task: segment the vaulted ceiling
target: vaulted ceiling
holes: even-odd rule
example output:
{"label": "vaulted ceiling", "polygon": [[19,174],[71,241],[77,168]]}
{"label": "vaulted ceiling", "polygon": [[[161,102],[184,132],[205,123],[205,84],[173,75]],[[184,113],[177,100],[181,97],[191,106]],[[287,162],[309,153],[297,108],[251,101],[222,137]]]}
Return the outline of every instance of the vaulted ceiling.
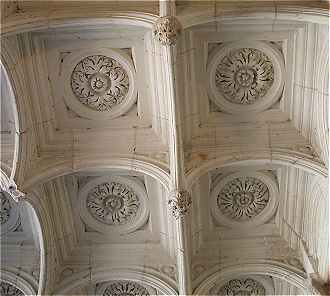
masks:
{"label": "vaulted ceiling", "polygon": [[296,295],[327,294],[326,286],[329,282],[328,106],[329,63],[328,3],[324,1],[299,2],[259,1],[92,1],[2,1],[1,33],[1,295],[188,295]]}

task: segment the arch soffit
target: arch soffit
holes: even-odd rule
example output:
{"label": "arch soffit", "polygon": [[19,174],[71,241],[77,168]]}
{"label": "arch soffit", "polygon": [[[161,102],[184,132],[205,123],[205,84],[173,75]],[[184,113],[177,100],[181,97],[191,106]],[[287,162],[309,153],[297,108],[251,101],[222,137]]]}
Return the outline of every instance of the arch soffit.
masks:
{"label": "arch soffit", "polygon": [[71,15],[67,10],[64,15],[56,15],[58,14],[48,15],[43,18],[33,15],[27,16],[18,24],[15,17],[12,21],[7,19],[7,23],[2,27],[2,36],[7,36],[40,30],[62,28],[68,28],[74,26],[82,26],[86,25],[90,26],[95,25],[102,26],[114,24],[137,26],[151,29],[158,16],[149,13],[137,12],[114,12],[110,13],[106,10],[103,14],[98,11],[94,13],[99,17],[94,16],[90,17],[81,14],[85,12],[79,12],[71,11]]}
{"label": "arch soffit", "polygon": [[[103,14],[98,12],[99,17],[79,17],[76,12],[72,11],[72,15],[68,15],[68,11],[63,17],[55,14],[51,15],[47,14],[44,18],[31,15],[23,17],[19,23],[14,17],[12,21],[7,19],[7,23],[1,27],[3,36],[44,29],[63,27],[68,27],[74,25],[94,24],[99,25],[103,25],[116,23],[142,26],[150,29],[157,16],[149,13],[125,12],[114,12],[109,15],[108,10]],[[327,24],[329,15],[327,8],[306,6],[300,5],[296,5],[292,4],[286,4],[270,6],[269,5],[263,6],[259,4],[258,7],[252,7],[244,10],[244,18],[273,18],[286,20],[303,21],[309,21],[322,24]],[[184,28],[202,24],[215,20],[214,15],[214,7],[211,14],[210,10],[200,10],[191,16],[193,17],[188,21],[184,17],[178,16],[181,21]],[[229,19],[238,17],[242,18],[242,10],[238,7],[231,7],[228,12],[228,16],[226,16],[226,9],[222,9],[220,19]]]}
{"label": "arch soffit", "polygon": [[265,155],[265,153],[261,153],[256,151],[252,159],[251,154],[247,152],[246,154],[242,153],[240,155],[240,160],[234,159],[233,155],[223,155],[205,162],[205,163],[200,166],[191,170],[187,175],[187,179],[186,179],[188,188],[191,188],[197,181],[200,177],[212,170],[217,168],[226,167],[230,167],[264,165],[276,165],[293,166],[301,169],[312,174],[319,176],[323,179],[327,178],[328,174],[327,168],[321,163],[315,160],[310,158],[310,155],[305,155],[300,152],[298,156],[294,153],[287,151],[281,151],[274,153],[274,152],[269,155]]}
{"label": "arch soffit", "polygon": [[95,284],[112,280],[129,280],[134,281],[141,282],[154,288],[158,290],[161,294],[168,295],[177,295],[177,291],[174,287],[176,286],[174,280],[159,274],[155,274],[155,271],[144,267],[143,269],[136,267],[129,267],[125,268],[116,268],[106,269],[100,268],[92,270],[93,271],[86,270],[73,275],[64,282],[61,287],[58,288],[55,294],[58,295],[65,295],[69,293],[74,289],[85,286],[88,284]]}
{"label": "arch soffit", "polygon": [[126,170],[130,173],[136,173],[136,172],[145,174],[153,178],[161,183],[168,192],[169,190],[169,173],[165,165],[157,163],[156,164],[144,159],[143,160],[128,158],[115,158],[117,157],[102,159],[94,159],[91,157],[81,160],[77,160],[77,164],[73,170],[72,164],[62,163],[41,170],[41,173],[31,179],[27,180],[23,185],[23,191],[26,191],[53,179],[70,174],[82,172],[108,171],[115,170]]}
{"label": "arch soffit", "polygon": [[6,170],[6,175],[11,177],[9,178],[13,180],[15,173],[16,169],[16,165],[19,157],[19,138],[18,134],[20,129],[20,122],[17,103],[16,96],[16,94],[13,87],[13,78],[8,71],[8,67],[6,63],[2,59],[2,53],[1,55],[1,63],[0,67],[2,68],[1,72],[2,76],[1,80],[5,78],[7,85],[8,83],[9,95],[7,99],[8,99],[10,103],[10,106],[12,110],[14,121],[15,130],[16,132],[14,136],[15,138],[15,142],[12,166],[11,170],[9,172],[9,168],[5,168]]}
{"label": "arch soffit", "polygon": [[279,6],[279,4],[270,5],[259,3],[257,7],[244,7],[244,14],[242,14],[242,7],[236,5],[228,8],[219,6],[218,8],[219,12],[218,16],[214,17],[214,6],[208,9],[202,9],[196,10],[185,16],[177,15],[184,29],[191,28],[189,27],[205,24],[209,22],[220,21],[230,21],[239,18],[240,20],[245,19],[271,19],[291,21],[301,21],[322,24],[328,24],[329,20],[329,12],[327,7],[313,7],[301,5],[287,4],[282,2]]}
{"label": "arch soffit", "polygon": [[229,280],[235,277],[245,275],[243,276],[255,275],[270,276],[284,280],[301,289],[307,293],[309,289],[307,277],[302,273],[298,273],[288,266],[284,264],[276,262],[265,262],[261,263],[242,263],[224,267],[223,268],[215,267],[208,271],[200,275],[194,282],[195,289],[194,294],[199,295],[207,295],[208,291],[217,283],[221,280],[222,281]]}

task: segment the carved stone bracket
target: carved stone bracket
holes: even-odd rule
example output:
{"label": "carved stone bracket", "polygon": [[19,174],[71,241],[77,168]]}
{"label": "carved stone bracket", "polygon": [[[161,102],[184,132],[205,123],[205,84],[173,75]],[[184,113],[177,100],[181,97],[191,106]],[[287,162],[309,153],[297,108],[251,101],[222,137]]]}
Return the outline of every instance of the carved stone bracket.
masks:
{"label": "carved stone bracket", "polygon": [[184,190],[175,190],[177,191],[173,191],[170,195],[170,198],[168,203],[172,212],[173,216],[177,219],[184,216],[187,213],[192,202],[191,196],[189,192]]}
{"label": "carved stone bracket", "polygon": [[182,29],[181,25],[178,20],[175,16],[164,16],[166,17],[161,17],[155,22],[153,30],[154,37],[163,45],[166,46],[171,46],[176,44],[178,38],[181,33]]}

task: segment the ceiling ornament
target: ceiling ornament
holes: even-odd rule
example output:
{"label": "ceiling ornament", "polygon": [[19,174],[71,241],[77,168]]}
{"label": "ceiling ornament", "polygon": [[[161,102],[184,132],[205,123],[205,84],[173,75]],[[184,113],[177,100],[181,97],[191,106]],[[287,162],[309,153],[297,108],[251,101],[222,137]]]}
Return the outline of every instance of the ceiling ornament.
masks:
{"label": "ceiling ornament", "polygon": [[109,284],[105,289],[102,295],[105,296],[145,296],[150,295],[150,294],[146,288],[139,284],[135,282],[131,281],[117,281]]}
{"label": "ceiling ornament", "polygon": [[245,112],[260,112],[270,107],[279,99],[283,88],[284,81],[283,77],[284,69],[284,65],[282,56],[278,49],[267,43],[255,41],[256,42],[239,42],[221,45],[211,55],[208,66],[209,92],[211,98],[223,111],[235,114]]}
{"label": "ceiling ornament", "polygon": [[80,116],[96,120],[104,120],[118,117],[127,112],[133,105],[136,101],[137,93],[135,85],[135,70],[130,58],[126,53],[119,50],[103,49],[97,49],[93,51],[80,51],[70,54],[64,67],[64,83],[65,87],[64,96],[67,106]]}
{"label": "ceiling ornament", "polygon": [[259,282],[254,279],[250,278],[241,278],[239,279],[234,279],[229,281],[220,288],[217,294],[217,295],[230,296],[240,295],[249,296],[266,295],[266,290],[264,286]]}
{"label": "ceiling ornament", "polygon": [[10,284],[6,282],[2,281],[1,280],[0,287],[0,295],[5,296],[24,296],[24,293],[13,285]]}
{"label": "ceiling ornament", "polygon": [[184,216],[187,213],[192,202],[191,196],[189,192],[185,190],[176,190],[171,193],[169,199],[168,203],[172,212],[173,216],[177,219]]}
{"label": "ceiling ornament", "polygon": [[0,192],[0,200],[1,204],[0,213],[0,220],[1,224],[0,230],[1,234],[8,233],[6,232],[12,231],[16,228],[19,222],[19,215],[18,204],[10,197],[8,193],[2,192]]}
{"label": "ceiling ornament", "polygon": [[175,16],[164,16],[166,17],[162,17],[158,18],[156,22],[154,23],[153,32],[155,39],[162,44],[162,45],[167,46],[175,45],[182,30],[181,25],[178,20]]}
{"label": "ceiling ornament", "polygon": [[269,57],[259,50],[251,48],[242,48],[233,50],[221,60],[217,67],[215,75],[215,82],[218,89],[227,100],[236,104],[252,104],[263,97],[267,93],[274,81],[274,71],[272,62]]}
{"label": "ceiling ornament", "polygon": [[94,218],[106,224],[113,225],[122,225],[128,223],[135,217],[140,206],[140,202],[138,197],[132,189],[127,185],[122,183],[116,182],[104,182],[94,187],[89,193],[86,201],[86,205],[89,211]]}
{"label": "ceiling ornament", "polygon": [[134,231],[140,227],[147,221],[148,215],[147,195],[143,184],[138,180],[126,177],[116,177],[102,177],[93,179],[85,185],[79,193],[80,201],[80,210],[81,216],[85,223],[96,230],[103,232],[111,231],[124,232]]}
{"label": "ceiling ornament", "polygon": [[213,215],[218,223],[233,227],[244,227],[255,226],[266,222],[274,213],[276,209],[278,201],[277,197],[278,193],[277,184],[274,178],[271,174],[258,172],[250,172],[246,173],[238,173],[230,175],[218,180],[211,194],[212,201],[211,210]]}
{"label": "ceiling ornament", "polygon": [[267,185],[258,179],[250,177],[240,177],[232,180],[227,183],[218,194],[217,205],[220,210],[222,214],[228,217],[237,221],[245,221],[255,217],[262,211],[264,210],[267,205],[269,201],[269,191]]}
{"label": "ceiling ornament", "polygon": [[71,76],[71,87],[73,92],[79,101],[93,110],[100,111],[110,111],[124,100],[128,92],[129,86],[129,80],[127,72],[117,60],[103,55],[93,55],[86,57],[79,62],[74,69]]}
{"label": "ceiling ornament", "polygon": [[12,208],[9,200],[4,193],[1,192],[0,195],[1,206],[0,211],[0,221],[1,225],[7,223],[10,217],[11,208]]}

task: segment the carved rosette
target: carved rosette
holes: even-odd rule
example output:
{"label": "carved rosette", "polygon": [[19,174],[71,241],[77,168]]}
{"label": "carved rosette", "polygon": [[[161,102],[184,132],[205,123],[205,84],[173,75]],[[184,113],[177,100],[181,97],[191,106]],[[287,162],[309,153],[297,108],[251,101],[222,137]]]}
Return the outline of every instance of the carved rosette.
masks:
{"label": "carved rosette", "polygon": [[103,223],[111,225],[122,225],[128,223],[133,220],[137,213],[140,206],[140,200],[132,188],[125,184],[117,182],[105,182],[94,187],[88,194],[86,202],[86,206],[93,217]]}
{"label": "carved rosette", "polygon": [[3,234],[14,230],[18,225],[20,221],[18,205],[7,192],[1,192],[0,190],[0,200],[1,204],[0,213],[0,233]]}
{"label": "carved rosette", "polygon": [[211,193],[212,204],[211,205],[211,212],[218,223],[233,227],[246,227],[255,226],[264,223],[272,217],[277,207],[278,201],[277,197],[278,193],[278,187],[275,178],[271,173],[265,172],[248,172],[246,173],[237,173],[225,176],[217,180],[214,188]]}
{"label": "carved rosette", "polygon": [[250,278],[241,278],[239,279],[234,279],[229,281],[220,288],[217,294],[218,295],[230,296],[235,295],[253,296],[260,295],[266,295],[266,289],[261,283],[254,279]]}
{"label": "carved rosette", "polygon": [[272,106],[275,102],[279,100],[284,86],[284,64],[283,57],[280,51],[270,43],[257,41],[244,41],[218,45],[210,54],[207,67],[209,83],[208,89],[211,100],[224,112],[235,114],[245,113],[247,115],[263,111]]}
{"label": "carved rosette", "polygon": [[267,55],[258,49],[250,48],[240,48],[231,51],[221,60],[217,67],[215,74],[215,83],[218,89],[227,100],[235,104],[252,104],[266,95],[273,83],[274,79],[274,72],[273,63]]}
{"label": "carved rosette", "polygon": [[177,190],[173,192],[172,193],[168,203],[172,212],[173,216],[177,219],[184,216],[188,211],[192,202],[191,196],[189,192],[184,190]]}
{"label": "carved rosette", "polygon": [[179,22],[175,16],[164,16],[166,17],[161,17],[156,21],[154,25],[153,32],[155,39],[162,44],[162,45],[167,46],[175,45],[179,36],[180,35],[182,30],[181,26]]}
{"label": "carved rosette", "polygon": [[84,58],[75,66],[71,76],[71,87],[74,94],[80,102],[95,111],[110,111],[116,106],[122,103],[128,93],[129,85],[129,78],[126,71],[121,63],[113,58],[102,55],[92,55]]}
{"label": "carved rosette", "polygon": [[253,218],[259,214],[264,210],[267,205],[269,201],[269,191],[267,185],[260,180],[256,178],[248,177],[240,177],[232,180],[225,184],[225,185],[219,193],[217,200],[217,205],[221,212],[226,216],[237,221],[245,221]]}
{"label": "carved rosette", "polygon": [[66,56],[63,62],[63,74],[62,76],[64,88],[64,97],[67,107],[81,117],[97,120],[102,120],[115,118],[122,115],[130,109],[136,101],[137,96],[135,70],[131,57],[124,51],[118,49],[114,50],[107,48],[101,48],[93,50],[81,50],[73,52]]}
{"label": "carved rosette", "polygon": [[118,281],[108,284],[108,285],[105,289],[102,295],[105,296],[145,296],[150,295],[150,294],[146,288],[139,284],[135,282],[131,281]]}
{"label": "carved rosette", "polygon": [[7,223],[10,217],[10,214],[12,207],[9,201],[9,200],[3,192],[0,192],[0,200],[1,204],[0,213],[0,221],[1,225]]}
{"label": "carved rosette", "polygon": [[84,222],[92,228],[101,232],[108,232],[108,231],[124,233],[134,231],[147,222],[149,212],[146,192],[143,185],[138,179],[126,177],[118,177],[112,176],[110,177],[103,177],[95,178],[85,184],[79,192],[80,206],[80,213]]}
{"label": "carved rosette", "polygon": [[0,295],[5,296],[24,296],[24,293],[13,285],[10,284],[6,282],[2,281],[0,283]]}

